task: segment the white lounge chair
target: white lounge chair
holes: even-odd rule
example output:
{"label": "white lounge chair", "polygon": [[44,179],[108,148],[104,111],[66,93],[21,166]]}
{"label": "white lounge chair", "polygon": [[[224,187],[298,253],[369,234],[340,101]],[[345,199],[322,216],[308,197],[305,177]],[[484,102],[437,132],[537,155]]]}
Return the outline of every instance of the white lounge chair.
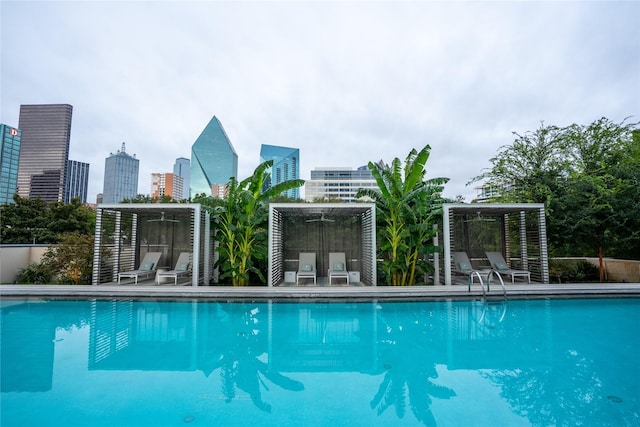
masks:
{"label": "white lounge chair", "polygon": [[122,278],[134,278],[134,284],[138,284],[138,279],[143,278],[147,278],[152,276],[156,274],[158,263],[162,254],[161,252],[148,252],[144,257],[140,264],[139,269],[125,272],[118,272],[118,284],[120,284]]}
{"label": "white lounge chair", "polygon": [[520,270],[510,269],[505,260],[503,256],[500,252],[485,252],[486,256],[494,270],[501,274],[510,275],[512,280],[512,285],[514,282],[516,277],[526,277],[528,282],[531,283],[530,272],[525,270]]}
{"label": "white lounge chair", "polygon": [[313,279],[314,286],[317,282],[316,259],[316,253],[300,253],[299,258],[299,264],[298,271],[296,277],[296,284],[298,285],[301,279]]}
{"label": "white lounge chair", "polygon": [[346,284],[349,285],[349,274],[347,270],[346,262],[345,253],[342,252],[338,253],[329,253],[329,267],[328,271],[329,285],[332,285],[332,279],[337,278],[342,278],[346,279]]}
{"label": "white lounge chair", "polygon": [[182,252],[179,256],[174,269],[172,270],[162,272],[158,272],[156,276],[157,283],[160,284],[160,278],[170,277],[174,278],[174,285],[177,285],[177,281],[179,277],[188,276],[191,274],[191,252]]}

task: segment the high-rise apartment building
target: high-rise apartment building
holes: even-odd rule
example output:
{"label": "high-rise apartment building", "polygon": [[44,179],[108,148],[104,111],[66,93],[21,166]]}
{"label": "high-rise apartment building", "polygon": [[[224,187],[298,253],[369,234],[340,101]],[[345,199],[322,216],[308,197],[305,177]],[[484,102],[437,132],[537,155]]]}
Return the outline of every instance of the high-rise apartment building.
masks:
{"label": "high-rise apartment building", "polygon": [[151,173],[151,198],[160,198],[163,196],[169,196],[176,200],[181,200],[183,193],[183,178],[173,173]]}
{"label": "high-rise apartment building", "polygon": [[114,154],[110,152],[110,156],[105,159],[105,168],[102,198],[102,203],[119,203],[126,199],[132,199],[136,197],[138,193],[139,160],[133,155],[126,153],[125,144],[123,141],[121,149]]}
{"label": "high-rise apartment building", "polygon": [[72,114],[73,106],[66,104],[47,104],[43,105],[20,105],[19,128],[22,132],[17,188],[17,192],[21,197],[32,198],[42,197],[45,201],[63,201],[65,193],[66,174],[69,150]]}
{"label": "high-rise apartment building", "polygon": [[329,168],[316,168],[311,171],[311,179],[306,181],[305,186],[305,201],[313,201],[317,199],[341,199],[345,202],[355,202],[357,193],[360,188],[377,188],[377,184],[370,171],[365,165],[355,170],[351,168],[341,168],[337,167]]}
{"label": "high-rise apartment building", "polygon": [[0,150],[0,205],[9,203],[13,203],[13,197],[16,192],[17,185],[21,138],[22,131],[4,124],[0,124],[1,149]]}
{"label": "high-rise apartment building", "polygon": [[182,177],[183,183],[183,193],[181,197],[175,197],[173,198],[179,200],[184,199],[189,199],[190,197],[189,191],[190,185],[190,160],[181,156],[180,158],[177,158],[173,168],[173,174]]}
{"label": "high-rise apartment building", "polygon": [[190,177],[190,193],[191,197],[201,193],[212,196],[214,188],[227,185],[231,177],[237,178],[238,156],[219,120],[214,116],[192,146]]}
{"label": "high-rise apartment building", "polygon": [[[294,148],[262,144],[260,154],[260,163],[273,159],[273,166],[266,171],[270,173],[269,178],[265,180],[264,187],[264,191],[271,186],[293,179],[299,179],[299,163],[300,165],[299,149]],[[298,199],[299,197],[299,187],[282,193],[288,197]]]}
{"label": "high-rise apartment building", "polygon": [[87,203],[87,198],[89,175],[89,164],[69,159],[67,169],[67,179],[65,187],[65,195],[64,202],[68,203],[75,198],[79,198],[82,203]]}

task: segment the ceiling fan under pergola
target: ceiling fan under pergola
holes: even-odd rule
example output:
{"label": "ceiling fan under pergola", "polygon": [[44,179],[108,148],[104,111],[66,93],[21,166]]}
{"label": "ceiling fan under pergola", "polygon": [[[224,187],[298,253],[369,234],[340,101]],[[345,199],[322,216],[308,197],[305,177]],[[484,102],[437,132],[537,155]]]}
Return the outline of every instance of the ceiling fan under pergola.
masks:
{"label": "ceiling fan under pergola", "polygon": [[476,216],[464,220],[465,223],[474,222],[495,222],[497,218],[493,217],[483,217],[480,211],[478,211]]}
{"label": "ceiling fan under pergola", "polygon": [[163,211],[162,210],[160,218],[154,219],[150,219],[146,221],[149,222],[171,222],[178,223],[179,221],[180,220],[170,219],[166,219],[165,216],[165,212]]}
{"label": "ceiling fan under pergola", "polygon": [[336,222],[334,221],[336,220],[325,217],[324,211],[319,218],[315,218],[306,220],[306,222],[310,223],[311,222]]}

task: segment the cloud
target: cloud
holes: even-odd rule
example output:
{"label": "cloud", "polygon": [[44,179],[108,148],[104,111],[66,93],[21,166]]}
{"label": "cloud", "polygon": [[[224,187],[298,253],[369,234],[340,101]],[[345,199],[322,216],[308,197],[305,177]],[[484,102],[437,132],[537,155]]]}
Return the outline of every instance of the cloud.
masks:
{"label": "cloud", "polygon": [[412,148],[433,147],[427,168],[431,177],[442,176],[452,178],[444,193],[451,198],[460,193],[470,200],[476,192],[465,184],[484,169],[500,147],[513,141],[512,132],[534,130],[542,122],[559,125],[585,124],[603,116],[619,121],[630,115],[639,116],[640,33],[638,26],[640,2],[366,2],[8,2],[2,4],[2,122],[17,126],[20,103],[71,103],[74,107],[71,158],[91,163],[90,199],[102,190],[104,159],[126,142],[128,151],[140,158],[139,193],[149,193],[151,172],[171,172],[176,157],[190,157],[190,147],[214,114],[220,119],[238,153],[240,179],[249,175],[259,162],[260,143],[301,148],[301,178],[307,178],[313,167],[342,166],[360,167],[369,161],[403,159]]}

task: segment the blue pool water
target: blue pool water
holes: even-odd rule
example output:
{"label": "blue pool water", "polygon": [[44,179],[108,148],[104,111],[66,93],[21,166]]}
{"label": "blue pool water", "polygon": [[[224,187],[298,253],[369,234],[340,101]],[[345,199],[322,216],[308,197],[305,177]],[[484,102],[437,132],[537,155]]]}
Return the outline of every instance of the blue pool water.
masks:
{"label": "blue pool water", "polygon": [[640,426],[640,299],[547,300],[404,302],[303,303],[275,302],[50,301],[3,301],[1,312],[1,426],[460,426]]}

